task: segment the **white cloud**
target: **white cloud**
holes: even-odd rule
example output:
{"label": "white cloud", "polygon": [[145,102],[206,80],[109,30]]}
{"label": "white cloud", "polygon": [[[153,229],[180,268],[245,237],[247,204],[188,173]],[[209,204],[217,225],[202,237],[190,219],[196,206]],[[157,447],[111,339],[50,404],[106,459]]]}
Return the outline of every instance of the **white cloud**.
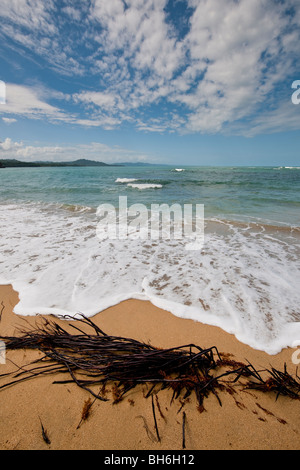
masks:
{"label": "white cloud", "polygon": [[41,29],[50,33],[54,33],[56,29],[52,19],[52,13],[54,5],[52,0],[45,2],[41,0],[1,0],[0,16],[8,21],[26,28],[37,31]]}
{"label": "white cloud", "polygon": [[186,39],[186,44],[194,64],[202,64],[206,62],[205,74],[192,93],[174,93],[173,101],[185,104],[190,111],[187,127],[190,131],[211,132],[216,132],[220,131],[229,124],[251,115],[263,103],[267,100],[269,94],[280,81],[284,79],[287,69],[290,64],[289,58],[295,56],[299,39],[299,31],[291,33],[288,28],[291,28],[291,18],[283,13],[283,9],[278,3],[275,8],[274,1],[248,0],[229,0],[225,2],[220,0],[191,1],[195,9],[191,22],[191,27]]}
{"label": "white cloud", "polygon": [[[7,90],[6,103],[0,110],[5,115],[2,119],[6,124],[16,122],[16,118],[11,118],[5,117],[8,115],[20,116],[32,119],[43,119],[55,124],[64,123],[72,125],[87,127],[102,127],[106,129],[112,129],[121,123],[120,119],[102,114],[98,114],[87,119],[63,110],[46,102],[46,98],[50,99],[53,98],[57,100],[66,101],[70,101],[70,96],[50,90],[40,86],[30,87],[13,84],[7,84]],[[87,103],[92,103],[94,99],[98,105],[103,104],[103,108],[108,109],[111,98],[99,95],[96,92],[95,96],[90,96],[83,94],[76,97],[75,101],[84,101]]]}
{"label": "white cloud", "polygon": [[299,130],[300,116],[300,106],[293,105],[291,101],[287,102],[279,102],[275,109],[262,111],[259,115],[255,116],[247,125],[247,129],[236,124],[234,130],[238,133],[250,137],[264,133],[272,133],[290,131]]}
{"label": "white cloud", "polygon": [[[272,116],[283,111],[281,106],[274,106],[273,95],[296,69],[300,37],[300,3],[290,0],[283,2],[272,0],[185,0],[190,9],[185,34],[179,34],[167,13],[168,0],[94,0],[90,2],[75,2],[63,0],[61,4],[63,14],[58,15],[57,4],[54,0],[2,0],[0,15],[2,22],[0,35],[4,41],[8,38],[23,50],[25,48],[61,75],[87,78],[86,87],[83,80],[76,90],[66,94],[45,94],[42,89],[11,85],[7,89],[11,96],[4,113],[89,127],[115,128],[125,121],[134,123],[139,131],[225,132],[239,128],[242,133],[242,122],[247,120],[246,135],[251,126],[259,132],[259,116],[272,106]],[[284,114],[294,130],[295,124],[292,109],[287,107]],[[49,104],[50,99],[61,99],[60,108]],[[155,107],[158,122],[151,121],[153,115],[151,106]],[[66,109],[71,102],[72,115]],[[180,117],[176,124],[174,110]]]}
{"label": "white cloud", "polygon": [[[292,72],[300,38],[299,33],[300,5],[289,1],[284,4],[270,0],[188,0],[188,5],[194,9],[190,19],[188,34],[179,40],[173,27],[167,21],[165,9],[167,2],[150,0],[128,1],[126,10],[122,0],[114,0],[107,2],[96,0],[92,18],[99,22],[103,29],[97,39],[100,45],[101,59],[94,64],[103,78],[107,98],[113,90],[114,97],[109,103],[112,109],[120,96],[124,109],[137,112],[147,105],[162,103],[184,106],[185,125],[181,127],[182,131],[197,132],[222,132],[238,121],[260,112],[260,107],[269,100],[273,90],[286,78],[287,71]],[[165,125],[152,126],[150,122],[141,125],[136,118],[139,129],[162,131]],[[292,6],[296,13],[294,17],[286,13],[286,9]],[[120,49],[125,59],[124,63],[120,59]],[[172,130],[172,121],[170,117],[169,129]],[[122,70],[123,80],[119,79]],[[96,105],[96,96],[92,100]]]}
{"label": "white cloud", "polygon": [[81,18],[81,12],[79,9],[75,8],[72,6],[67,6],[63,8],[62,11],[68,15],[69,15],[69,17],[76,21],[79,21]]}
{"label": "white cloud", "polygon": [[112,109],[116,106],[116,102],[118,98],[111,93],[101,92],[82,92],[84,93],[75,94],[73,97],[75,101],[80,102],[80,101],[86,104],[94,104],[99,107],[106,110]]}
{"label": "white cloud", "polygon": [[[100,44],[99,51],[102,59],[94,62],[102,77],[103,84],[106,88],[114,90],[126,105],[127,109],[136,108],[154,102],[158,99],[169,94],[169,82],[183,62],[184,54],[181,43],[176,38],[171,26],[167,24],[164,8],[168,4],[166,0],[156,1],[152,0],[128,1],[126,10],[121,0],[114,0],[107,2],[96,0],[92,15],[93,21],[101,25],[103,29],[100,35],[96,38]],[[120,50],[122,50],[122,54],[120,58]]]}
{"label": "white cloud", "polygon": [[3,123],[10,124],[17,122],[17,120],[13,118],[8,118],[4,117],[1,119],[5,122]]}
{"label": "white cloud", "polygon": [[144,161],[152,161],[152,156],[115,146],[111,146],[98,142],[92,142],[88,144],[74,145],[67,144],[54,146],[50,145],[27,145],[22,142],[13,142],[10,138],[6,138],[5,141],[0,143],[0,159],[16,159],[22,161],[72,161],[83,158],[110,163],[119,163],[127,161],[131,162]]}
{"label": "white cloud", "polygon": [[[31,57],[33,52],[44,61],[47,61],[50,67],[62,74],[72,76],[73,74],[82,75],[84,72],[84,68],[79,62],[75,56],[66,52],[69,43],[72,43],[72,39],[67,36],[62,40],[62,30],[59,21],[61,16],[57,9],[57,3],[53,0],[49,0],[46,2],[42,0],[1,0],[0,16],[1,20],[1,29],[0,34],[3,44],[8,39],[15,44],[21,53],[26,49]],[[67,14],[76,16],[75,9],[67,5]]]}
{"label": "white cloud", "polygon": [[89,128],[96,127],[100,127],[106,130],[111,130],[115,128],[120,125],[122,121],[119,119],[107,116],[102,116],[104,117],[100,117],[92,119],[78,119],[74,120],[74,124],[85,127]]}
{"label": "white cloud", "polygon": [[[23,116],[35,119],[46,118],[50,120],[69,120],[68,116],[58,108],[51,105],[39,97],[39,91],[37,88],[24,86],[8,83],[6,86],[6,103],[0,110],[4,114],[22,115]],[[3,120],[6,120],[4,116]]]}
{"label": "white cloud", "polygon": [[5,152],[14,151],[14,152],[21,148],[23,145],[22,143],[14,142],[9,138],[7,138],[3,141],[5,142],[0,142],[0,149]]}

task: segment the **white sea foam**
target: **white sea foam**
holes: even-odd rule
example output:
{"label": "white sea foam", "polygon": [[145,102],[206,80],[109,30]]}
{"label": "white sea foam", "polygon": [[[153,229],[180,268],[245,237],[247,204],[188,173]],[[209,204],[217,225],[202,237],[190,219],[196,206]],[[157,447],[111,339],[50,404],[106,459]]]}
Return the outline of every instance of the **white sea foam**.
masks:
{"label": "white sea foam", "polygon": [[133,178],[119,178],[114,182],[119,183],[131,183],[137,181],[137,179]]}
{"label": "white sea foam", "polygon": [[299,170],[300,168],[300,167],[292,166],[280,166],[282,167],[277,167],[273,168],[274,170],[289,169],[295,169]]}
{"label": "white sea foam", "polygon": [[132,183],[127,184],[127,186],[135,189],[143,190],[148,189],[159,189],[163,187],[161,184],[155,184],[137,183],[138,184]]}
{"label": "white sea foam", "polygon": [[74,212],[53,206],[25,205],[1,205],[0,218],[0,284],[11,284],[19,292],[20,300],[14,311],[22,315],[49,314],[67,314],[74,315],[79,312],[91,316],[108,307],[130,298],[146,299],[178,316],[218,326],[235,335],[240,341],[273,355],[300,338],[299,243],[292,232],[285,238],[273,231],[233,224],[213,222],[206,230],[204,248],[200,251],[185,251],[186,240],[110,240],[100,241],[96,236],[96,225],[98,221],[95,213]]}
{"label": "white sea foam", "polygon": [[183,172],[186,170],[182,169],[175,169],[176,172]]}

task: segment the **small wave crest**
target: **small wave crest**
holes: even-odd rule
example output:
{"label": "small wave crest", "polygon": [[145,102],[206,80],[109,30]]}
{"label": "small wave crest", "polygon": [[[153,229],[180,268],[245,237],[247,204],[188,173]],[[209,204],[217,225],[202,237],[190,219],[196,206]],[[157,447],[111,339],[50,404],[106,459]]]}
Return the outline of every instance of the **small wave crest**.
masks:
{"label": "small wave crest", "polygon": [[128,183],[132,183],[139,180],[135,179],[136,178],[116,178],[118,179],[114,182],[118,183],[122,183],[123,184]]}
{"label": "small wave crest", "polygon": [[160,184],[155,184],[137,183],[130,183],[126,185],[131,188],[140,190],[151,189],[161,189],[163,186]]}

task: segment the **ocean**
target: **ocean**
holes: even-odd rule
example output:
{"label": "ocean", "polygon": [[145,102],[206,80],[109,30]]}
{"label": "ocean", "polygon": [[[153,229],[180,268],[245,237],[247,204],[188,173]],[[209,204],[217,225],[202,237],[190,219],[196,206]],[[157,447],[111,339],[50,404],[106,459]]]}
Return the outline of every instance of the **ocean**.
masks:
{"label": "ocean", "polygon": [[[270,354],[276,354],[283,348],[300,341],[300,167],[175,167],[157,166],[30,168],[0,169],[0,284],[12,284],[21,299],[15,309],[16,313],[22,315],[50,314],[75,316],[79,313],[91,316],[124,300],[132,298],[147,300],[177,316],[217,326],[234,335],[242,342]],[[122,239],[102,238],[96,235],[99,221],[98,205],[109,204],[118,209],[120,197],[127,197],[128,206],[140,203],[150,210],[153,204],[204,206],[204,242],[200,249],[187,250],[187,238],[178,239],[126,237]]]}

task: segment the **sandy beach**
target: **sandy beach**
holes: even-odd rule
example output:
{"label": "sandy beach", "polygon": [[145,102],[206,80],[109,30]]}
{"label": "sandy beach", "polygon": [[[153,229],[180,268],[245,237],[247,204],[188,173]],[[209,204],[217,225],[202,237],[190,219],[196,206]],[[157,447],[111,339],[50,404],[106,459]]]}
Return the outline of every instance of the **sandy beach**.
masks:
{"label": "sandy beach", "polygon": [[[53,384],[54,376],[46,376],[32,379],[0,391],[1,395],[0,420],[0,450],[37,450],[41,449],[62,450],[182,450],[182,413],[178,413],[180,402],[170,403],[170,391],[161,391],[158,395],[162,413],[156,417],[161,441],[156,438],[150,397],[144,398],[143,389],[135,389],[127,394],[122,402],[114,405],[111,400],[107,402],[96,401],[92,406],[89,418],[77,429],[84,404],[89,397],[89,393],[72,384]],[[300,449],[299,401],[281,395],[276,402],[275,394],[240,389],[233,395],[224,393],[220,395],[222,407],[214,396],[209,396],[204,403],[205,411],[200,413],[194,396],[184,406],[186,418],[185,435],[186,450],[218,450],[259,449]],[[214,346],[221,352],[232,354],[234,359],[240,361],[249,360],[255,367],[264,369],[272,366],[281,370],[286,362],[289,373],[294,374],[296,370],[291,357],[294,350],[287,349],[275,356],[270,356],[238,342],[235,337],[217,328],[179,318],[146,302],[131,299],[94,316],[93,321],[108,334],[133,338],[161,348],[175,347],[190,343],[194,343],[204,348]],[[0,331],[2,336],[18,334],[18,328],[31,328],[39,321],[37,317],[21,317],[14,314],[13,309],[18,300],[18,295],[9,285],[0,288],[0,300],[3,304]],[[39,351],[6,351],[6,364],[0,366],[0,375],[24,366],[40,356]],[[49,438],[48,445],[43,439],[41,423]],[[66,320],[58,320],[62,325],[67,326]]]}
{"label": "sandy beach", "polygon": [[151,464],[203,464],[202,450],[300,450],[300,75],[299,71],[300,1],[252,0],[93,0],[87,1],[1,0],[0,147],[0,450],[100,450],[100,464],[138,465],[136,461],[113,461],[112,455],[195,455],[195,461],[147,461]]}

